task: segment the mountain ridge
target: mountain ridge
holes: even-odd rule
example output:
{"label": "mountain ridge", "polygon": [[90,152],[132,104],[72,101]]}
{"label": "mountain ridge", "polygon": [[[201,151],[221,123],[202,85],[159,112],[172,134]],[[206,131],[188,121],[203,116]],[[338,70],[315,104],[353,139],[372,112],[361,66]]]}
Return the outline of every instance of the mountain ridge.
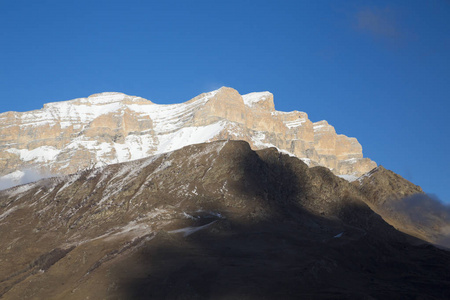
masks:
{"label": "mountain ridge", "polygon": [[0,192],[0,254],[0,293],[4,299],[28,299],[32,298],[77,299],[83,298],[158,299],[183,297],[187,299],[219,299],[224,298],[268,299],[393,298],[425,297],[432,299],[448,299],[449,253],[399,232],[371,209],[365,195],[358,186],[336,176],[327,168],[318,166],[311,168],[297,158],[281,153],[275,147],[254,151],[247,142],[224,140],[187,146],[177,150],[133,161],[84,170],[75,174],[43,180]]}
{"label": "mountain ridge", "polygon": [[356,139],[336,134],[334,128],[325,121],[311,123],[306,113],[296,111],[290,112],[276,112],[272,93],[266,92],[251,93],[242,96],[234,89],[224,87],[215,91],[202,94],[184,103],[164,105],[156,104],[149,100],[114,92],[102,93],[67,101],[47,103],[42,109],[28,112],[8,112],[0,114],[0,122],[5,125],[0,129],[0,159],[1,175],[6,175],[18,170],[34,167],[56,174],[69,174],[93,164],[108,164],[136,159],[181,148],[186,145],[224,139],[247,140],[255,150],[272,146],[298,157],[312,165],[323,165],[333,170],[336,174],[350,174],[358,177],[377,165],[369,159],[363,158],[361,146]]}

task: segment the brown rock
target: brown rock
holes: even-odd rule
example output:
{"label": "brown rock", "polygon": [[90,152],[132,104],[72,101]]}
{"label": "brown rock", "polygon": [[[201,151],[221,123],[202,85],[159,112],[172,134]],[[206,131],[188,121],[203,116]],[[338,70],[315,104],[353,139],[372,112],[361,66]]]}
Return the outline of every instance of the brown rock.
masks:
{"label": "brown rock", "polygon": [[141,158],[151,155],[177,149],[185,145],[223,139],[243,140],[248,142],[254,150],[274,146],[305,160],[312,166],[319,165],[330,168],[335,174],[348,174],[359,176],[376,167],[376,163],[362,156],[362,148],[356,139],[336,134],[335,129],[325,121],[312,123],[305,112],[280,112],[275,110],[273,95],[269,92],[253,93],[241,96],[235,89],[224,87],[216,91],[200,95],[185,103],[170,105],[158,105],[142,98],[116,93],[103,93],[68,101],[45,104],[43,109],[27,112],[8,112],[0,114],[1,127],[0,132],[0,176],[31,166],[48,169],[53,172],[67,174],[76,170],[88,167],[96,163],[108,164]]}

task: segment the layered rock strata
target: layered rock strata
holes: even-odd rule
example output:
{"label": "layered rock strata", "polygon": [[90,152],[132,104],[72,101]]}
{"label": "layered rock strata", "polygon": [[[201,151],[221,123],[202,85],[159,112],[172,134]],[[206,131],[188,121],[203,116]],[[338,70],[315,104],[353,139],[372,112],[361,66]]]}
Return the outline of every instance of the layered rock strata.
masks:
{"label": "layered rock strata", "polygon": [[67,174],[90,167],[133,160],[178,149],[186,145],[224,139],[248,141],[253,149],[273,147],[302,159],[311,166],[321,165],[330,168],[336,175],[352,175],[357,177],[376,167],[376,163],[367,158],[363,158],[362,148],[356,139],[337,134],[334,128],[325,121],[311,122],[306,113],[297,111],[289,112],[276,111],[272,94],[268,92],[252,93],[241,96],[235,89],[223,87],[218,90],[200,95],[184,103],[169,105],[159,105],[143,98],[117,93],[103,93],[73,100],[45,104],[42,109],[28,112],[8,112],[0,114],[0,176],[14,173],[27,168],[36,168],[52,173]]}

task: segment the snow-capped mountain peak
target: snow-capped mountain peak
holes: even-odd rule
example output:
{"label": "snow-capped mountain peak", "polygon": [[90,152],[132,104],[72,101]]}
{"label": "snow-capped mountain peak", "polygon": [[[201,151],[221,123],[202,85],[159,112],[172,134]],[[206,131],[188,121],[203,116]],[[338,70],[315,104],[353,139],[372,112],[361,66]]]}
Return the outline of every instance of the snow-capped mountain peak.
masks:
{"label": "snow-capped mountain peak", "polygon": [[298,157],[311,165],[325,165],[339,175],[361,175],[377,165],[362,156],[362,149],[356,139],[337,134],[332,126],[325,122],[313,123],[309,120],[306,113],[296,111],[290,112],[280,112],[275,110],[273,94],[266,92],[251,93],[242,96],[233,88],[223,87],[214,91],[202,94],[184,103],[165,105],[158,104],[140,97],[111,92],[95,94],[88,97],[45,104],[42,109],[26,112],[9,112],[0,114],[0,122],[4,125],[0,129],[0,161],[2,168],[0,175],[6,175],[13,172],[33,167],[56,173],[71,173],[83,168],[98,164],[109,164],[137,159],[178,149],[187,145],[223,139],[245,140],[255,149],[270,147],[276,147],[282,151]]}

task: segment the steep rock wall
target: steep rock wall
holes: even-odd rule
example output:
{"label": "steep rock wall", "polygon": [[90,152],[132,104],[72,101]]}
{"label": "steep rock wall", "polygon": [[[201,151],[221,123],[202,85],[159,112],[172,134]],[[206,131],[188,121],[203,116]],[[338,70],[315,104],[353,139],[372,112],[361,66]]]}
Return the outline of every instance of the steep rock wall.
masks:
{"label": "steep rock wall", "polygon": [[272,94],[268,92],[252,93],[242,96],[234,89],[224,87],[218,90],[200,95],[184,103],[169,105],[159,105],[143,98],[117,93],[102,93],[83,98],[46,104],[42,109],[28,112],[8,112],[0,114],[0,175],[10,174],[15,171],[32,167],[55,173],[68,174],[96,164],[108,164],[127,161],[178,149],[187,145],[223,139],[245,140],[255,149],[274,147],[301,158],[311,166],[321,165],[330,168],[335,174],[359,176],[376,167],[376,163],[367,158],[363,158],[362,148],[356,139],[336,134],[335,128],[324,121],[314,123],[309,120],[306,113],[297,111],[289,112],[276,111]]}

